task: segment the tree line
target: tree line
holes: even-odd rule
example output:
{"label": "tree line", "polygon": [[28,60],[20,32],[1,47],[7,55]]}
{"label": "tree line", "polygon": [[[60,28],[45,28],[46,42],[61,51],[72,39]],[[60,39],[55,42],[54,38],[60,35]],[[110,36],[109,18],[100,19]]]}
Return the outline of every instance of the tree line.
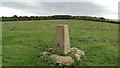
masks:
{"label": "tree line", "polygon": [[119,22],[118,21],[114,21],[112,20],[106,19],[103,17],[98,17],[84,16],[79,16],[65,15],[60,15],[46,16],[20,16],[14,15],[11,17],[6,17],[2,16],[2,21],[20,21],[33,20],[83,20],[94,21],[107,22],[111,23],[115,23],[119,24]]}

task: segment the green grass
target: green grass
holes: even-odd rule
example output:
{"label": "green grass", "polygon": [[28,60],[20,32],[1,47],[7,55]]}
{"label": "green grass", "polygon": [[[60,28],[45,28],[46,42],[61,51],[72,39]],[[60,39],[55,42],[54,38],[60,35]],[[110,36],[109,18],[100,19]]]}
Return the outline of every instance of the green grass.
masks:
{"label": "green grass", "polygon": [[49,48],[53,46],[53,42],[55,33],[56,26],[59,24],[68,24],[70,32],[70,35],[71,47],[76,47],[84,51],[85,52],[85,56],[81,58],[79,65],[84,66],[114,66],[118,64],[118,26],[117,24],[113,24],[101,22],[86,21],[74,20],[42,20],[38,21],[27,21],[3,22],[2,27],[2,39],[3,57],[3,66],[45,66],[50,65],[45,63],[41,60],[41,59],[37,57],[39,53],[47,48]]}
{"label": "green grass", "polygon": [[0,21],[0,68],[2,65],[2,23]]}

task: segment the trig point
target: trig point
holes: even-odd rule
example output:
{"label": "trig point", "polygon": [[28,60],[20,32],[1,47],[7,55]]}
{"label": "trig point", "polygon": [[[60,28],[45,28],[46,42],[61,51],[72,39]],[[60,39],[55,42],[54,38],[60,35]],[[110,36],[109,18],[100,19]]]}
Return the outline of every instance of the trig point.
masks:
{"label": "trig point", "polygon": [[[68,26],[66,25],[59,25],[59,27],[58,25],[55,33],[54,44],[53,48],[49,48],[48,51],[45,51],[41,52],[39,56],[42,58],[44,58],[44,56],[48,56],[48,54],[50,58],[54,59],[59,66],[64,65],[70,65],[74,63],[75,62],[77,61],[75,60],[79,61],[81,56],[85,55],[83,54],[85,53],[81,50],[79,50],[79,49],[74,47],[70,48],[70,44],[69,33]],[[72,58],[73,55],[74,56],[76,57],[74,58]],[[66,54],[67,55],[63,55],[63,53]],[[59,53],[59,51],[62,52],[62,53]],[[70,55],[72,54],[72,56]],[[69,52],[71,53],[68,53]]]}
{"label": "trig point", "polygon": [[65,53],[63,54],[66,54],[71,51],[70,46],[69,33],[68,26],[66,25],[61,25],[57,26],[57,27],[55,35],[54,43],[53,50],[59,50],[63,52]]}

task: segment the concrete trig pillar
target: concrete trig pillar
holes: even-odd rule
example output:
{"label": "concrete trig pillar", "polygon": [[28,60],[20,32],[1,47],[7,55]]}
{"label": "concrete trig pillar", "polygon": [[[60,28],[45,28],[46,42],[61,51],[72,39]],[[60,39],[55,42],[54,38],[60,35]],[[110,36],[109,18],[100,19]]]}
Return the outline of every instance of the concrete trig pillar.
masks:
{"label": "concrete trig pillar", "polygon": [[68,26],[66,25],[61,25],[57,26],[57,30],[56,28],[54,43],[53,50],[59,50],[63,52],[65,53],[63,54],[66,54],[71,51],[70,46],[69,33]]}

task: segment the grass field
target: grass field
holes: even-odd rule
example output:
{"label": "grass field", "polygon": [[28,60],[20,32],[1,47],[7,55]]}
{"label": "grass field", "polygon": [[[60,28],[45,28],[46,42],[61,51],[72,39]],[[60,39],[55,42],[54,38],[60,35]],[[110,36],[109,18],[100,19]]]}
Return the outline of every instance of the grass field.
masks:
{"label": "grass field", "polygon": [[56,26],[59,24],[68,24],[70,32],[69,31],[70,35],[71,47],[76,47],[84,51],[85,52],[85,56],[81,58],[79,65],[84,66],[114,66],[118,64],[118,26],[117,24],[113,24],[101,22],[86,21],[74,20],[42,20],[40,21],[21,21],[3,22],[2,27],[2,39],[3,57],[3,66],[45,66],[50,65],[45,63],[39,58],[37,56],[41,51],[45,49],[53,46],[53,42],[55,33]]}

